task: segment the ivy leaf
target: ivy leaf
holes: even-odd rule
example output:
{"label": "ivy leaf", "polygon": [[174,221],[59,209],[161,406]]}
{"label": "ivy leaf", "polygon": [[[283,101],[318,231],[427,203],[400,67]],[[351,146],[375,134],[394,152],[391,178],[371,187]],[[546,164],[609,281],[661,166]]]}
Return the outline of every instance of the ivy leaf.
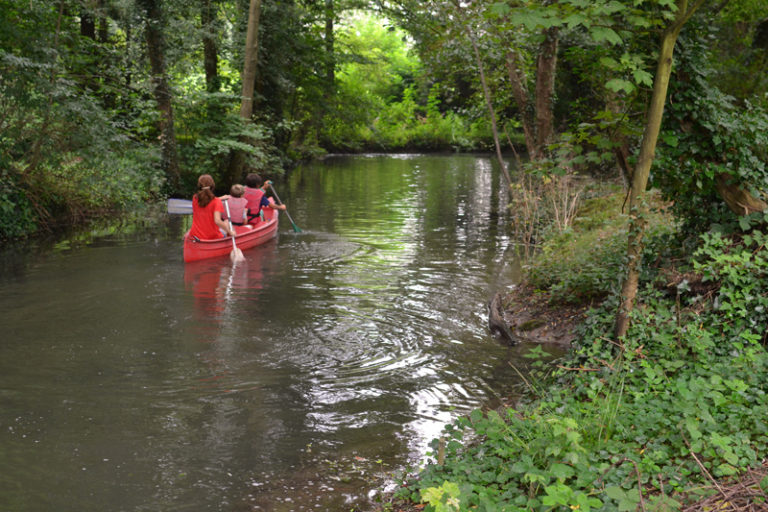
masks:
{"label": "ivy leaf", "polygon": [[619,501],[626,498],[626,491],[617,486],[608,486],[605,490],[606,495],[610,498],[614,500]]}
{"label": "ivy leaf", "polygon": [[677,147],[679,143],[679,139],[675,134],[668,132],[663,134],[662,133],[661,137],[665,144],[671,147],[675,148]]}
{"label": "ivy leaf", "polygon": [[691,417],[687,417],[685,420],[685,425],[688,432],[692,439],[699,440],[702,436],[702,434],[698,427],[698,425],[695,419]]}
{"label": "ivy leaf", "polygon": [[749,217],[745,216],[741,216],[739,219],[739,224],[740,228],[744,231],[748,231],[751,227],[751,223]]}
{"label": "ivy leaf", "polygon": [[731,476],[737,474],[738,470],[733,466],[729,464],[721,464],[715,468],[714,472],[716,476]]}

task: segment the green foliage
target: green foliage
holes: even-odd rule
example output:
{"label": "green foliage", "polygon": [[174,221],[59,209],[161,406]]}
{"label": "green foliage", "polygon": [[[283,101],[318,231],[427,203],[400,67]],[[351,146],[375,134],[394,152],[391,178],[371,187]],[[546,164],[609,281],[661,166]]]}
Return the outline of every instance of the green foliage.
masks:
{"label": "green foliage", "polygon": [[[726,222],[734,218],[734,214],[727,210],[717,190],[718,178],[730,180],[758,197],[765,193],[768,173],[768,112],[749,103],[739,104],[713,86],[707,78],[706,54],[703,37],[694,32],[683,41],[677,72],[670,86],[670,98],[658,152],[659,156],[652,175],[653,182],[668,199],[674,199],[674,212],[682,220],[687,231],[696,234],[706,231],[713,222]],[[709,215],[701,215],[705,210]]]}
{"label": "green foliage", "polygon": [[768,65],[768,4],[760,1],[749,0],[745,1],[730,2],[724,6],[719,22],[712,27],[716,37],[712,38],[713,54],[709,62],[714,69],[715,81],[725,93],[740,99],[761,103],[764,107],[768,107],[768,98],[764,95],[768,87],[768,77],[763,71]]}
{"label": "green foliage", "polygon": [[235,97],[229,94],[198,91],[188,95],[175,105],[179,120],[176,125],[180,156],[183,162],[182,182],[187,194],[195,192],[198,175],[205,173],[212,175],[216,183],[222,183],[230,155],[233,151],[241,151],[246,157],[246,167],[256,169],[281,169],[282,162],[274,144],[273,132],[265,122],[257,122],[245,123],[234,110]]}
{"label": "green foliage", "polygon": [[4,2],[3,11],[15,25],[13,30],[1,30],[0,72],[0,162],[2,189],[0,193],[0,237],[18,237],[62,222],[78,222],[96,215],[129,207],[157,196],[163,183],[160,171],[154,167],[158,157],[153,149],[136,142],[136,132],[132,134],[126,129],[140,101],[124,100],[133,96],[113,84],[122,82],[121,70],[114,66],[117,52],[107,50],[88,37],[80,37],[78,26],[65,9],[42,2]]}
{"label": "green foliage", "polygon": [[396,150],[405,149],[476,149],[489,140],[488,130],[477,130],[467,117],[445,107],[441,99],[441,85],[425,83],[424,71],[419,60],[411,50],[409,39],[401,30],[382,26],[382,19],[358,13],[346,21],[337,39],[347,52],[336,75],[337,81],[336,102],[328,104],[320,137],[329,148],[347,150],[374,149]]}
{"label": "green foliage", "polygon": [[459,501],[460,490],[457,484],[445,481],[440,487],[425,488],[421,492],[421,500],[433,506],[436,512],[457,512],[460,510]]}
{"label": "green foliage", "polygon": [[[552,302],[581,303],[603,298],[619,290],[626,251],[627,235],[627,216],[621,213],[625,197],[625,193],[616,193],[586,200],[579,210],[571,228],[547,238],[541,248],[541,252],[527,268],[527,281],[537,289],[547,290]],[[657,201],[651,221],[652,240],[661,240],[660,234],[672,232],[671,218],[663,212],[662,203]],[[651,241],[646,248],[646,261],[660,259],[665,252],[665,244]]]}
{"label": "green foliage", "polygon": [[[743,218],[742,227],[747,231],[738,239],[719,230],[703,234],[701,247],[696,251],[693,263],[694,270],[701,275],[705,282],[712,282],[719,285],[715,302],[716,316],[723,321],[722,336],[726,339],[742,338],[746,332],[764,336],[761,341],[765,341],[765,326],[768,321],[768,251],[768,236],[764,232],[765,223],[768,219],[768,214],[752,214],[752,216]],[[755,228],[751,229],[751,223],[757,224]]]}
{"label": "green foliage", "polygon": [[[768,428],[762,420],[768,412],[768,383],[764,378],[768,363],[766,331],[768,253],[767,216],[757,213],[738,222],[723,225],[699,237],[699,248],[690,262],[680,250],[673,255],[682,272],[702,282],[697,286],[684,281],[672,290],[650,272],[643,273],[629,333],[620,340],[610,339],[617,305],[615,293],[591,310],[579,328],[571,351],[550,374],[532,373],[540,379],[516,409],[472,413],[447,426],[444,432],[445,456],[443,464],[429,463],[404,492],[428,489],[458,489],[461,510],[491,511],[608,510],[633,511],[642,506],[649,510],[680,510],[701,497],[701,489],[710,489],[710,475],[722,479],[738,476],[747,467],[759,465],[768,446]],[[592,253],[592,258],[580,256],[590,244],[579,241],[593,229],[607,228],[618,197],[587,201],[572,232],[557,243],[569,248],[571,257],[599,268],[607,266],[604,253]],[[676,245],[666,216],[648,218],[661,235],[652,235],[648,246],[658,248]],[[565,286],[569,273],[563,272],[548,280],[550,290]],[[540,256],[551,266],[541,274],[553,273],[558,256],[546,251]],[[430,495],[417,492],[410,497],[417,500]],[[604,278],[616,272],[604,270]]]}
{"label": "green foliage", "polygon": [[0,240],[22,237],[33,232],[37,229],[37,221],[33,206],[24,190],[17,181],[4,170],[0,170]]}

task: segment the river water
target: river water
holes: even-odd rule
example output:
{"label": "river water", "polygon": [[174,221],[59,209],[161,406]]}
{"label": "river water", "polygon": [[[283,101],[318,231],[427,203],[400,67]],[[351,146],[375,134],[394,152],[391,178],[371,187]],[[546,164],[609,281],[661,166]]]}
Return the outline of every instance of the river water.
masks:
{"label": "river water", "polygon": [[184,265],[180,240],[190,217],[163,215],[141,224],[127,223],[45,244],[5,246],[0,254],[0,510],[15,511],[331,511],[374,510],[379,490],[390,486],[394,472],[423,463],[432,440],[447,422],[471,409],[519,392],[521,383],[513,366],[522,367],[526,346],[507,347],[488,334],[485,304],[494,292],[516,281],[520,267],[507,232],[503,181],[489,159],[483,156],[367,155],[331,158],[298,169],[276,186],[300,232],[282,215],[277,239],[245,252],[246,262],[233,267],[228,258]]}

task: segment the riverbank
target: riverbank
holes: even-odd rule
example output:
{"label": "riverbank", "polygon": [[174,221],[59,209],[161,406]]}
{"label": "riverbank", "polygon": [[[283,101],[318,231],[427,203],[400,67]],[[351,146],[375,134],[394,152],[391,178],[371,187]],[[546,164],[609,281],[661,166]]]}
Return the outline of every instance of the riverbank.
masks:
{"label": "riverbank", "polygon": [[510,332],[527,335],[531,344],[551,341],[551,331],[571,337],[569,354],[553,364],[533,363],[526,396],[504,410],[478,410],[446,427],[441,441],[433,442],[432,460],[404,486],[388,510],[414,510],[413,504],[425,505],[424,510],[689,510],[765,510],[768,502],[765,455],[768,444],[768,429],[763,419],[768,411],[768,386],[760,376],[768,367],[765,329],[749,317],[762,312],[766,251],[760,222],[718,226],[695,240],[685,239],[661,203],[651,217],[640,290],[629,334],[618,340],[611,334],[617,304],[615,290],[627,236],[614,198],[604,198],[582,207],[572,230],[550,237],[529,267],[523,284],[501,295],[502,315]]}

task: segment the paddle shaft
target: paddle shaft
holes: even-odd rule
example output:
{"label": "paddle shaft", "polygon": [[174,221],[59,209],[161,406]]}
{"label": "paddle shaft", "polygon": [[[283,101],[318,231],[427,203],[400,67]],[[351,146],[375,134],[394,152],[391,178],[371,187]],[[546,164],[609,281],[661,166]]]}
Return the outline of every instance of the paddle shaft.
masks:
{"label": "paddle shaft", "polygon": [[[286,215],[291,223],[294,229],[294,231],[298,232],[302,231],[298,227],[294,222],[290,215],[287,210],[285,210],[284,210]],[[274,188],[270,182],[268,185],[272,191],[278,203],[279,204],[283,204]]]}
{"label": "paddle shaft", "polygon": [[[227,214],[227,218],[230,230],[234,233],[233,225],[232,225],[230,212],[227,200],[224,200],[225,209]],[[235,236],[232,236],[233,254],[233,258],[236,260],[242,257],[242,256],[238,251],[235,240]]]}

